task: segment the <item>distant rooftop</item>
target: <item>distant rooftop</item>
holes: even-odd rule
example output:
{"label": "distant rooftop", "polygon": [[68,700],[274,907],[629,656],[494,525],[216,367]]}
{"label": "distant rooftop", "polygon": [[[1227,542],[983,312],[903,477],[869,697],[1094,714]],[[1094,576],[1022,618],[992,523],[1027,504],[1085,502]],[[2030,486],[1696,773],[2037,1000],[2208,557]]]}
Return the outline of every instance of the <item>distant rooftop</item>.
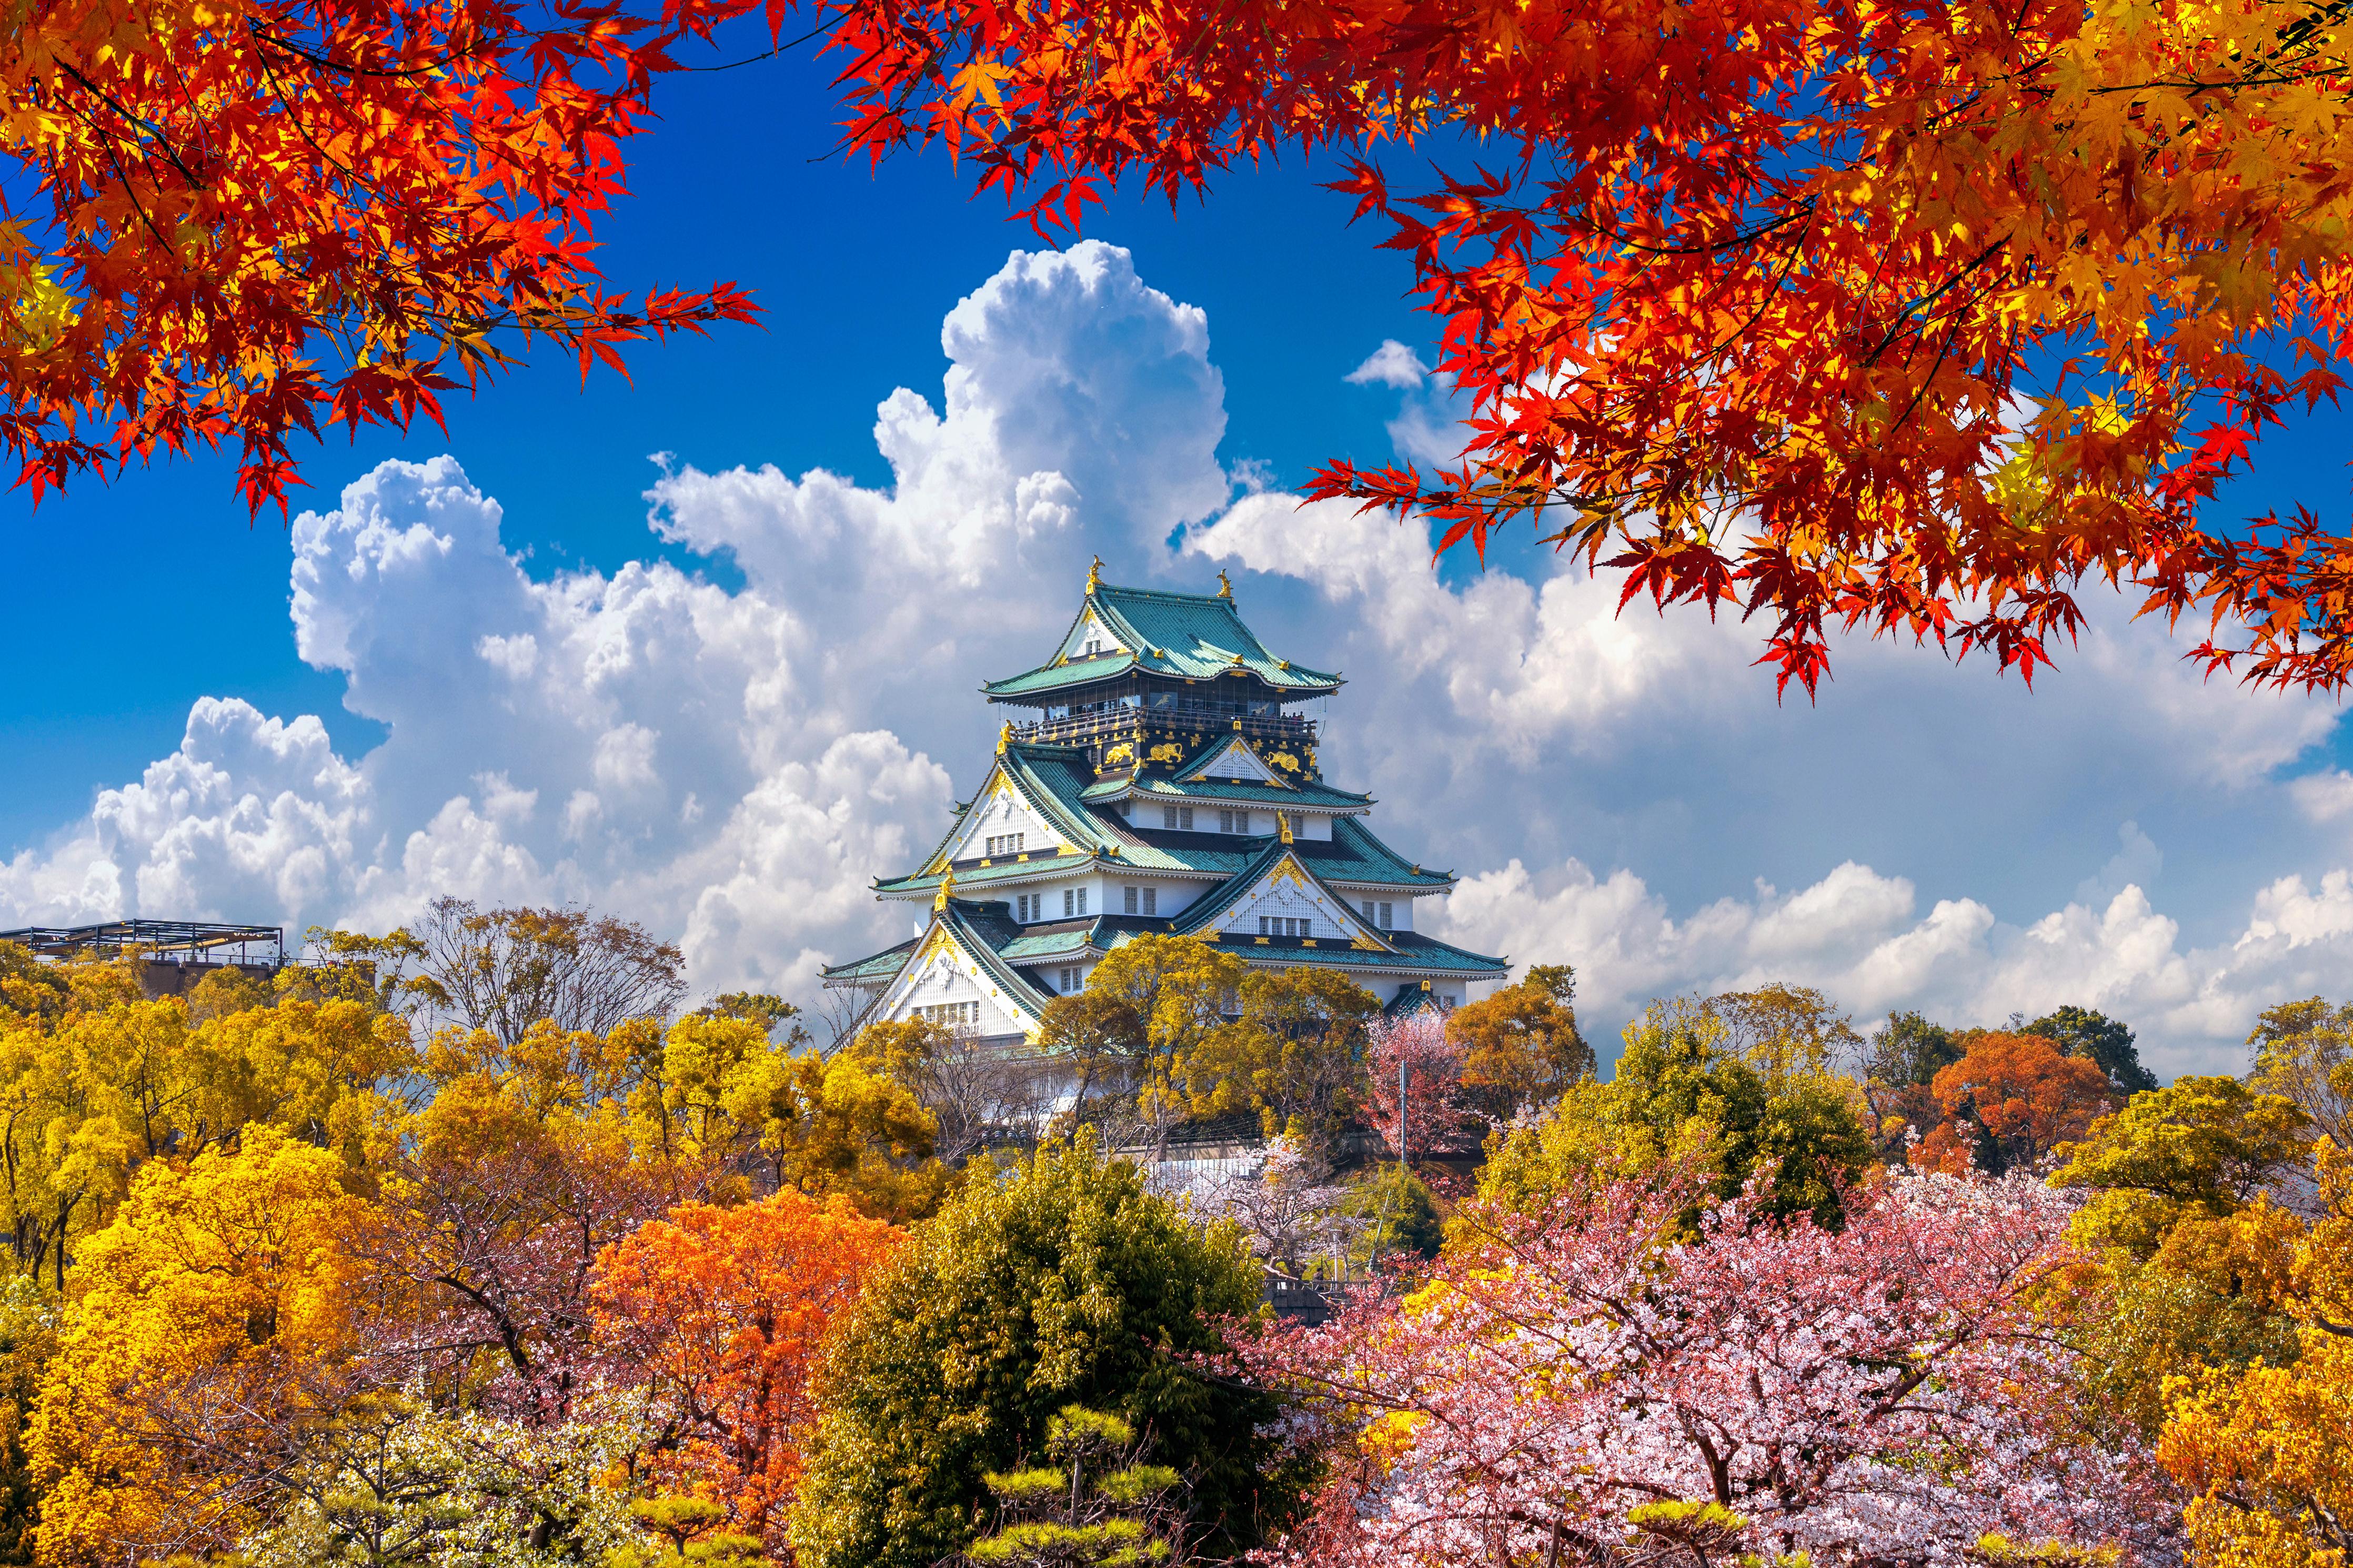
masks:
{"label": "distant rooftop", "polygon": [[143,953],[165,962],[266,963],[275,966],[284,963],[284,934],[281,927],[244,923],[130,920],[72,927],[36,926],[0,931],[0,942],[16,942],[38,955],[57,958],[100,954]]}

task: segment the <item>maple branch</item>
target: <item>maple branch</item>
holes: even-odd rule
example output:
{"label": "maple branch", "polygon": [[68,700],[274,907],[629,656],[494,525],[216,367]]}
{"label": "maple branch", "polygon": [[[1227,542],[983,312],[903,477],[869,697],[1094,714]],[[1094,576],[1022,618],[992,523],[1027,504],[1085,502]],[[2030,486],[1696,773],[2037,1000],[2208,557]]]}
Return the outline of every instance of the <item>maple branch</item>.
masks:
{"label": "maple branch", "polygon": [[256,40],[274,47],[324,69],[348,76],[396,79],[415,79],[435,75],[454,62],[474,58],[476,50],[463,47],[438,60],[411,68],[389,68],[355,66],[311,52],[266,29],[258,19],[248,18],[248,30]]}
{"label": "maple branch", "polygon": [[[92,82],[70,63],[60,60],[58,66],[65,74],[98,98],[132,124],[146,131],[161,148],[165,157],[192,187],[201,190],[206,186],[182,161],[168,137],[159,125],[128,110],[111,95]],[[94,129],[101,129],[86,118]]]}
{"label": "maple branch", "polygon": [[767,51],[740,59],[721,64],[697,66],[681,65],[674,68],[678,73],[714,73],[727,71],[778,57],[808,42],[828,30],[832,24],[828,22],[820,24],[795,38],[781,42]]}
{"label": "maple branch", "polygon": [[1810,217],[1818,203],[1818,195],[1809,194],[1800,203],[1798,208],[1746,233],[1710,244],[1666,247],[1648,245],[1615,233],[1593,220],[1572,215],[1587,227],[1614,243],[1637,251],[1658,256],[1697,256],[1716,255],[1749,246],[1789,224]]}

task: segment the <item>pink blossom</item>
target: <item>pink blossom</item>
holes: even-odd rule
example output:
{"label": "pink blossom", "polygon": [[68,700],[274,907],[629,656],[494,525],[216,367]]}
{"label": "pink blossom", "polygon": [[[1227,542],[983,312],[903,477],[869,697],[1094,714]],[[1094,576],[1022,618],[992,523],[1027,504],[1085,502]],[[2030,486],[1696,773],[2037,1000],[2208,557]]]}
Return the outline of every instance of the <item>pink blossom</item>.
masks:
{"label": "pink blossom", "polygon": [[[2147,1457],[2084,1448],[2065,1419],[2071,1357],[2037,1322],[2031,1294],[2065,1259],[2066,1199],[2034,1183],[1907,1174],[1850,1195],[1844,1230],[1760,1222],[1748,1196],[1704,1211],[1695,1237],[1684,1226],[1698,1183],[1602,1183],[1571,1193],[1537,1221],[1483,1212],[1489,1240],[1445,1262],[1404,1304],[1369,1303],[1318,1330],[1270,1332],[1244,1353],[1256,1374],[1302,1391],[1334,1470],[1314,1518],[1273,1560],[1326,1568],[1638,1563],[1807,1553],[1817,1565],[1956,1563],[1989,1531],[2021,1542],[2146,1543],[2166,1516]],[[1718,1505],[1714,1515],[1652,1507],[1659,1504]]]}

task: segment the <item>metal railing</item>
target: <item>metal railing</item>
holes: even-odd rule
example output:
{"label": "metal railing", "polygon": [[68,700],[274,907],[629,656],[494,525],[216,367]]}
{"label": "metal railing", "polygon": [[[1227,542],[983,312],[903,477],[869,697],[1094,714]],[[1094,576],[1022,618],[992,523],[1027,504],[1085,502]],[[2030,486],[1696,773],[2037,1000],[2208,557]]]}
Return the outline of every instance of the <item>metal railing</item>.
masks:
{"label": "metal railing", "polygon": [[1122,708],[1014,725],[1011,736],[1018,741],[1035,743],[1082,743],[1100,738],[1127,736],[1141,723],[1149,731],[1196,731],[1205,733],[1239,733],[1250,737],[1314,744],[1316,737],[1316,721],[1294,715],[1252,715],[1240,710],[1174,709],[1142,710]]}

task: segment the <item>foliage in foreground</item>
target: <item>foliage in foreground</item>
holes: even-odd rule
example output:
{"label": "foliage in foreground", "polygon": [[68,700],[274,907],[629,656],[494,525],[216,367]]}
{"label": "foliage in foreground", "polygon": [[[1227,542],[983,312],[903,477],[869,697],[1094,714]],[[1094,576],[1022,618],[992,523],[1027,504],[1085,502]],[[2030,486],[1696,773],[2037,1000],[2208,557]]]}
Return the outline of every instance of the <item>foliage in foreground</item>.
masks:
{"label": "foliage in foreground", "polygon": [[1490,1208],[1476,1214],[1423,1288],[1401,1304],[1366,1308],[1335,1331],[1274,1332],[1243,1352],[1254,1371],[1303,1394],[1323,1415],[1320,1446],[1335,1472],[1285,1560],[1325,1565],[1505,1564],[1805,1555],[1820,1564],[1959,1558],[1989,1533],[2084,1546],[2152,1531],[2163,1514],[2144,1458],[2080,1442],[2065,1419],[2073,1359],[2052,1350],[2034,1298],[2063,1261],[2068,1205],[2036,1183],[1908,1175],[1849,1197],[1835,1232],[1801,1211],[1781,1217],[1759,1192],[1708,1205],[1694,1234],[1687,1215],[1707,1189],[1705,1172],[1692,1167],[1656,1182],[1581,1173],[1534,1217]]}
{"label": "foliage in foreground", "polygon": [[[2337,1142],[2353,1089],[2346,1013],[2313,999],[2265,1014],[2247,1079],[2192,1077],[2129,1096],[2130,1031],[2081,1009],[1993,1032],[1903,1018],[1868,1042],[1820,994],[1788,985],[1654,1005],[1606,1084],[1582,1072],[1565,973],[1533,976],[1482,1014],[1311,1016],[1313,988],[1260,989],[1251,1100],[1305,1089],[1261,1179],[1170,1201],[1088,1138],[1006,1167],[948,1171],[927,1148],[981,1149],[1008,1079],[933,1028],[878,1031],[817,1052],[778,998],[733,994],[677,1019],[617,1016],[670,994],[665,951],[589,920],[451,908],[434,939],[348,937],[270,984],[216,974],[186,999],[144,1001],[123,965],[48,969],[0,949],[1,1150],[17,1268],[0,1300],[0,1560],[104,1568],[181,1553],[226,1563],[744,1568],[794,1553],[812,1563],[1204,1562],[1251,1545],[1320,1566],[1535,1551],[1640,1568],[1804,1549],[1819,1563],[1959,1554],[1991,1568],[2101,1564],[2183,1521],[2198,1568],[2342,1568],[2353,1179]],[[1147,952],[1088,1016],[1144,1071],[1090,1091],[1113,1125],[1151,1136],[1151,1098],[1238,1044],[1196,943]],[[1373,1090],[1398,1060],[1414,1065],[1408,1152],[1459,1155],[1482,1129],[1494,1141],[1480,1201],[1398,1163],[1335,1181],[1324,1111],[1393,1110]],[[1298,1267],[1420,1284],[1307,1334],[1251,1326],[1261,1280],[1250,1251]],[[508,978],[470,997],[415,983],[478,961]]]}
{"label": "foliage in foreground", "polygon": [[1178,1469],[1191,1487],[1187,1537],[1213,1555],[1250,1544],[1281,1523],[1295,1482],[1261,1428],[1277,1408],[1269,1394],[1210,1374],[1192,1359],[1224,1348],[1217,1319],[1251,1314],[1261,1300],[1261,1273],[1229,1226],[1198,1231],[1175,1207],[1149,1193],[1134,1165],[1103,1159],[1086,1136],[1068,1148],[1043,1150],[992,1181],[974,1181],[913,1233],[905,1249],[871,1282],[821,1375],[819,1417],[792,1537],[807,1568],[925,1568],[974,1541],[991,1472],[1010,1472],[1045,1447],[1057,1413],[1072,1403],[1112,1414],[1148,1439],[1159,1462]]}

